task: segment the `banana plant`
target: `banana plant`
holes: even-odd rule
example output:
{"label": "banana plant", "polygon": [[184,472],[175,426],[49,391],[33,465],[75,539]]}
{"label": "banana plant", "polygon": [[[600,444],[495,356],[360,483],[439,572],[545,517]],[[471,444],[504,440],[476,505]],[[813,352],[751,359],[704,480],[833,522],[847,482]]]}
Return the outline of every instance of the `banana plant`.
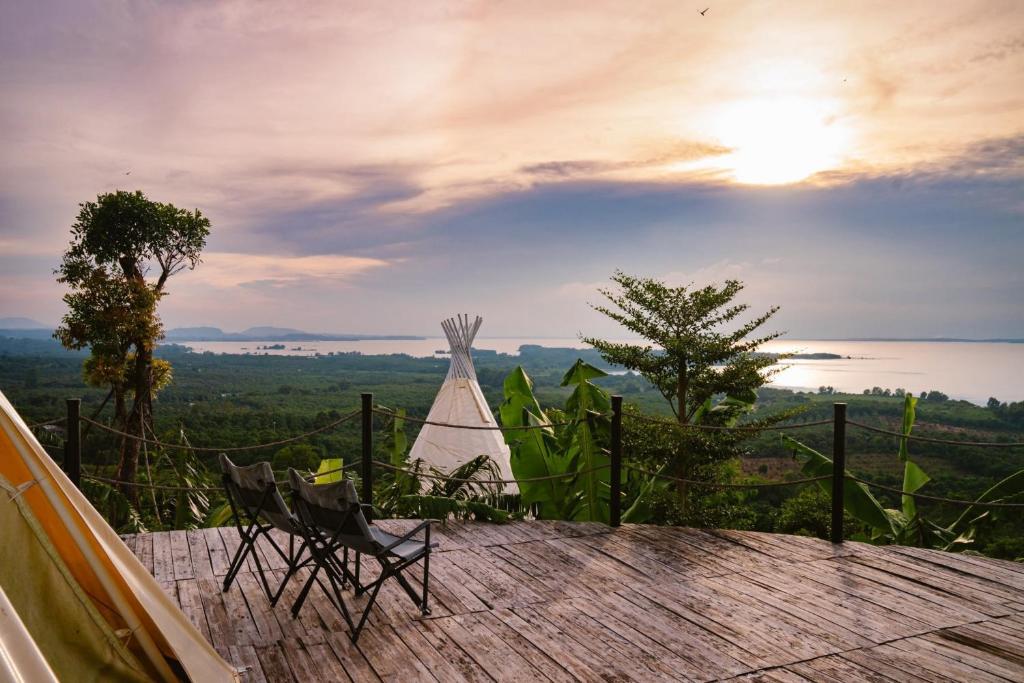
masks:
{"label": "banana plant", "polygon": [[[608,522],[610,514],[610,458],[606,447],[610,442],[610,396],[592,381],[607,374],[580,359],[563,376],[561,386],[574,387],[562,410],[541,408],[533,392],[533,383],[521,367],[515,368],[506,378],[504,384],[504,401],[499,410],[502,424],[507,427],[531,426],[535,429],[505,431],[505,438],[511,450],[511,466],[521,492],[523,505],[538,519]],[[631,502],[621,517],[623,522],[644,522],[651,516],[649,501],[655,489],[667,487],[667,483],[629,470],[623,480],[623,497]]]}
{"label": "banana plant", "polygon": [[611,398],[590,380],[607,374],[579,359],[564,376],[561,385],[575,387],[566,404],[566,410],[542,410],[533,392],[533,383],[521,366],[514,369],[504,380],[504,401],[498,411],[505,427],[534,427],[533,429],[509,430],[503,433],[511,451],[511,468],[518,482],[523,502],[538,518],[586,521],[608,521],[609,485],[608,456],[600,449],[597,440],[608,433],[608,418],[601,414],[608,411]]}
{"label": "banana plant", "polygon": [[[916,419],[917,398],[908,393],[905,398],[898,457],[904,466],[903,492],[900,509],[884,508],[864,485],[847,479],[844,483],[844,502],[846,512],[871,529],[870,539],[874,542],[931,547],[949,551],[962,550],[973,543],[980,524],[996,517],[988,509],[979,512],[977,505],[968,506],[952,523],[944,526],[924,517],[918,509],[913,495],[931,480],[930,476],[912,460],[909,451],[909,438]],[[803,463],[802,473],[808,476],[832,475],[833,463],[830,458],[788,436],[783,436],[783,440],[793,451],[795,457]],[[976,499],[974,503],[1001,502],[1024,494],[1024,468],[994,485]],[[830,491],[831,484],[828,480],[816,482],[826,492]]]}
{"label": "banana plant", "polygon": [[988,502],[1009,502],[1024,495],[1024,468],[1010,475],[988,489],[974,501],[975,505],[965,508],[953,523],[945,527],[929,522],[931,532],[936,540],[934,547],[949,551],[962,549],[973,544],[979,525],[985,522],[995,521],[1000,513],[998,509],[979,509],[976,504]]}

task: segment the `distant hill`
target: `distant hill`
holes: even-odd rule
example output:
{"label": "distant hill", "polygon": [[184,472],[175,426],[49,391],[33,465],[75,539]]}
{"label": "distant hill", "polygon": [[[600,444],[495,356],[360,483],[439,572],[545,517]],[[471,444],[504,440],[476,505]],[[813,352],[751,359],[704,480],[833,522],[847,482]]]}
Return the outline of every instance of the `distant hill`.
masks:
{"label": "distant hill", "polygon": [[320,333],[313,333],[291,328],[282,328],[270,326],[260,326],[252,327],[237,333],[225,332],[219,328],[210,326],[175,328],[166,331],[165,340],[169,342],[180,342],[237,341],[241,342],[258,341],[343,341],[366,340],[409,340],[424,339],[424,337],[405,335],[324,334]]}
{"label": "distant hill", "polygon": [[0,330],[40,330],[38,329],[53,330],[52,326],[50,326],[32,319],[21,317],[8,317],[4,318],[0,318]]}
{"label": "distant hill", "polygon": [[300,335],[308,335],[309,333],[300,330],[289,328],[282,328],[270,326],[259,326],[255,327],[251,327],[239,333],[242,336],[257,338],[258,337],[268,339]]}

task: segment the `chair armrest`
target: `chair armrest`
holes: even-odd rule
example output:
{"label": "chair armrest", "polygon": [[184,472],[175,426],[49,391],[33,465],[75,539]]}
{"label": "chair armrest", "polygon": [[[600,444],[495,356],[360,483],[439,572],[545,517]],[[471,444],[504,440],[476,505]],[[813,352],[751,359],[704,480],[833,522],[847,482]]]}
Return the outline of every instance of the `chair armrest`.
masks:
{"label": "chair armrest", "polygon": [[[413,529],[383,548],[383,551],[388,552],[404,542],[412,540],[418,540],[411,537],[422,531],[426,530],[427,536],[424,542],[426,545],[429,538],[430,524],[439,520],[428,519],[423,521]],[[430,544],[431,548],[438,544]]]}

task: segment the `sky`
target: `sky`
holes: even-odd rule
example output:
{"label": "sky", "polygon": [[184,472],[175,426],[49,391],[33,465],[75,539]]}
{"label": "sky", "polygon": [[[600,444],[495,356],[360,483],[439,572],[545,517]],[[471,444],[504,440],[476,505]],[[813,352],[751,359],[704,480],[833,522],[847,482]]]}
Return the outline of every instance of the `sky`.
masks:
{"label": "sky", "polygon": [[291,2],[7,2],[0,4],[0,313],[56,323],[64,311],[54,274],[80,203],[117,189],[142,190],[149,198],[203,211],[214,225],[200,266],[172,278],[160,309],[166,327],[214,325],[230,331],[263,324],[337,333],[440,334],[439,320],[461,311],[484,316],[483,336],[616,336],[617,328],[591,309],[615,269],[681,284],[740,279],[752,313],[778,304],[771,328],[794,338],[867,337],[1024,337],[1024,2],[736,2]]}

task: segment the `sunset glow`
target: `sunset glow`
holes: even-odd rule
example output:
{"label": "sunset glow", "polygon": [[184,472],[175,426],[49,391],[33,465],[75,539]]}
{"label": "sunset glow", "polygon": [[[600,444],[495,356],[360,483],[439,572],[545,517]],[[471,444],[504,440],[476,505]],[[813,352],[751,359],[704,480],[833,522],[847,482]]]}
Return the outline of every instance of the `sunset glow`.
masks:
{"label": "sunset glow", "polygon": [[826,102],[792,98],[788,99],[763,99],[740,101],[726,106],[718,117],[714,127],[722,144],[732,150],[718,161],[732,172],[736,181],[749,184],[777,185],[801,181],[818,172],[841,168],[843,157],[850,149],[850,131],[837,118],[834,106]]}
{"label": "sunset glow", "polygon": [[[200,324],[217,315],[244,328],[274,310],[280,324],[316,328],[342,313],[363,329],[418,332],[450,312],[442,303],[456,298],[487,316],[488,306],[507,306],[537,329],[489,331],[571,335],[596,320],[585,301],[616,266],[683,279],[725,273],[746,280],[766,304],[783,304],[782,321],[793,332],[877,325],[879,332],[956,333],[955,301],[993,333],[1024,332],[1020,256],[1024,251],[1020,196],[1024,139],[1024,5],[1018,2],[727,2],[706,9],[673,0],[639,2],[391,3],[377,7],[313,1],[292,5],[241,2],[153,3],[131,6],[53,0],[46,3],[6,3],[0,12],[0,56],[4,69],[0,135],[6,159],[0,179],[0,313],[57,319],[63,291],[51,276],[79,203],[114,189],[139,189],[160,200],[202,209],[213,220],[209,265],[182,277],[164,308],[169,324]],[[823,282],[843,288],[856,300],[846,310],[824,307],[813,293]],[[916,303],[885,321],[877,314],[895,288]],[[840,242],[852,265],[825,266],[821,244]],[[997,250],[977,232],[1011,238]],[[409,302],[409,291],[421,293],[431,305]],[[768,247],[750,236],[772,236]]]}

